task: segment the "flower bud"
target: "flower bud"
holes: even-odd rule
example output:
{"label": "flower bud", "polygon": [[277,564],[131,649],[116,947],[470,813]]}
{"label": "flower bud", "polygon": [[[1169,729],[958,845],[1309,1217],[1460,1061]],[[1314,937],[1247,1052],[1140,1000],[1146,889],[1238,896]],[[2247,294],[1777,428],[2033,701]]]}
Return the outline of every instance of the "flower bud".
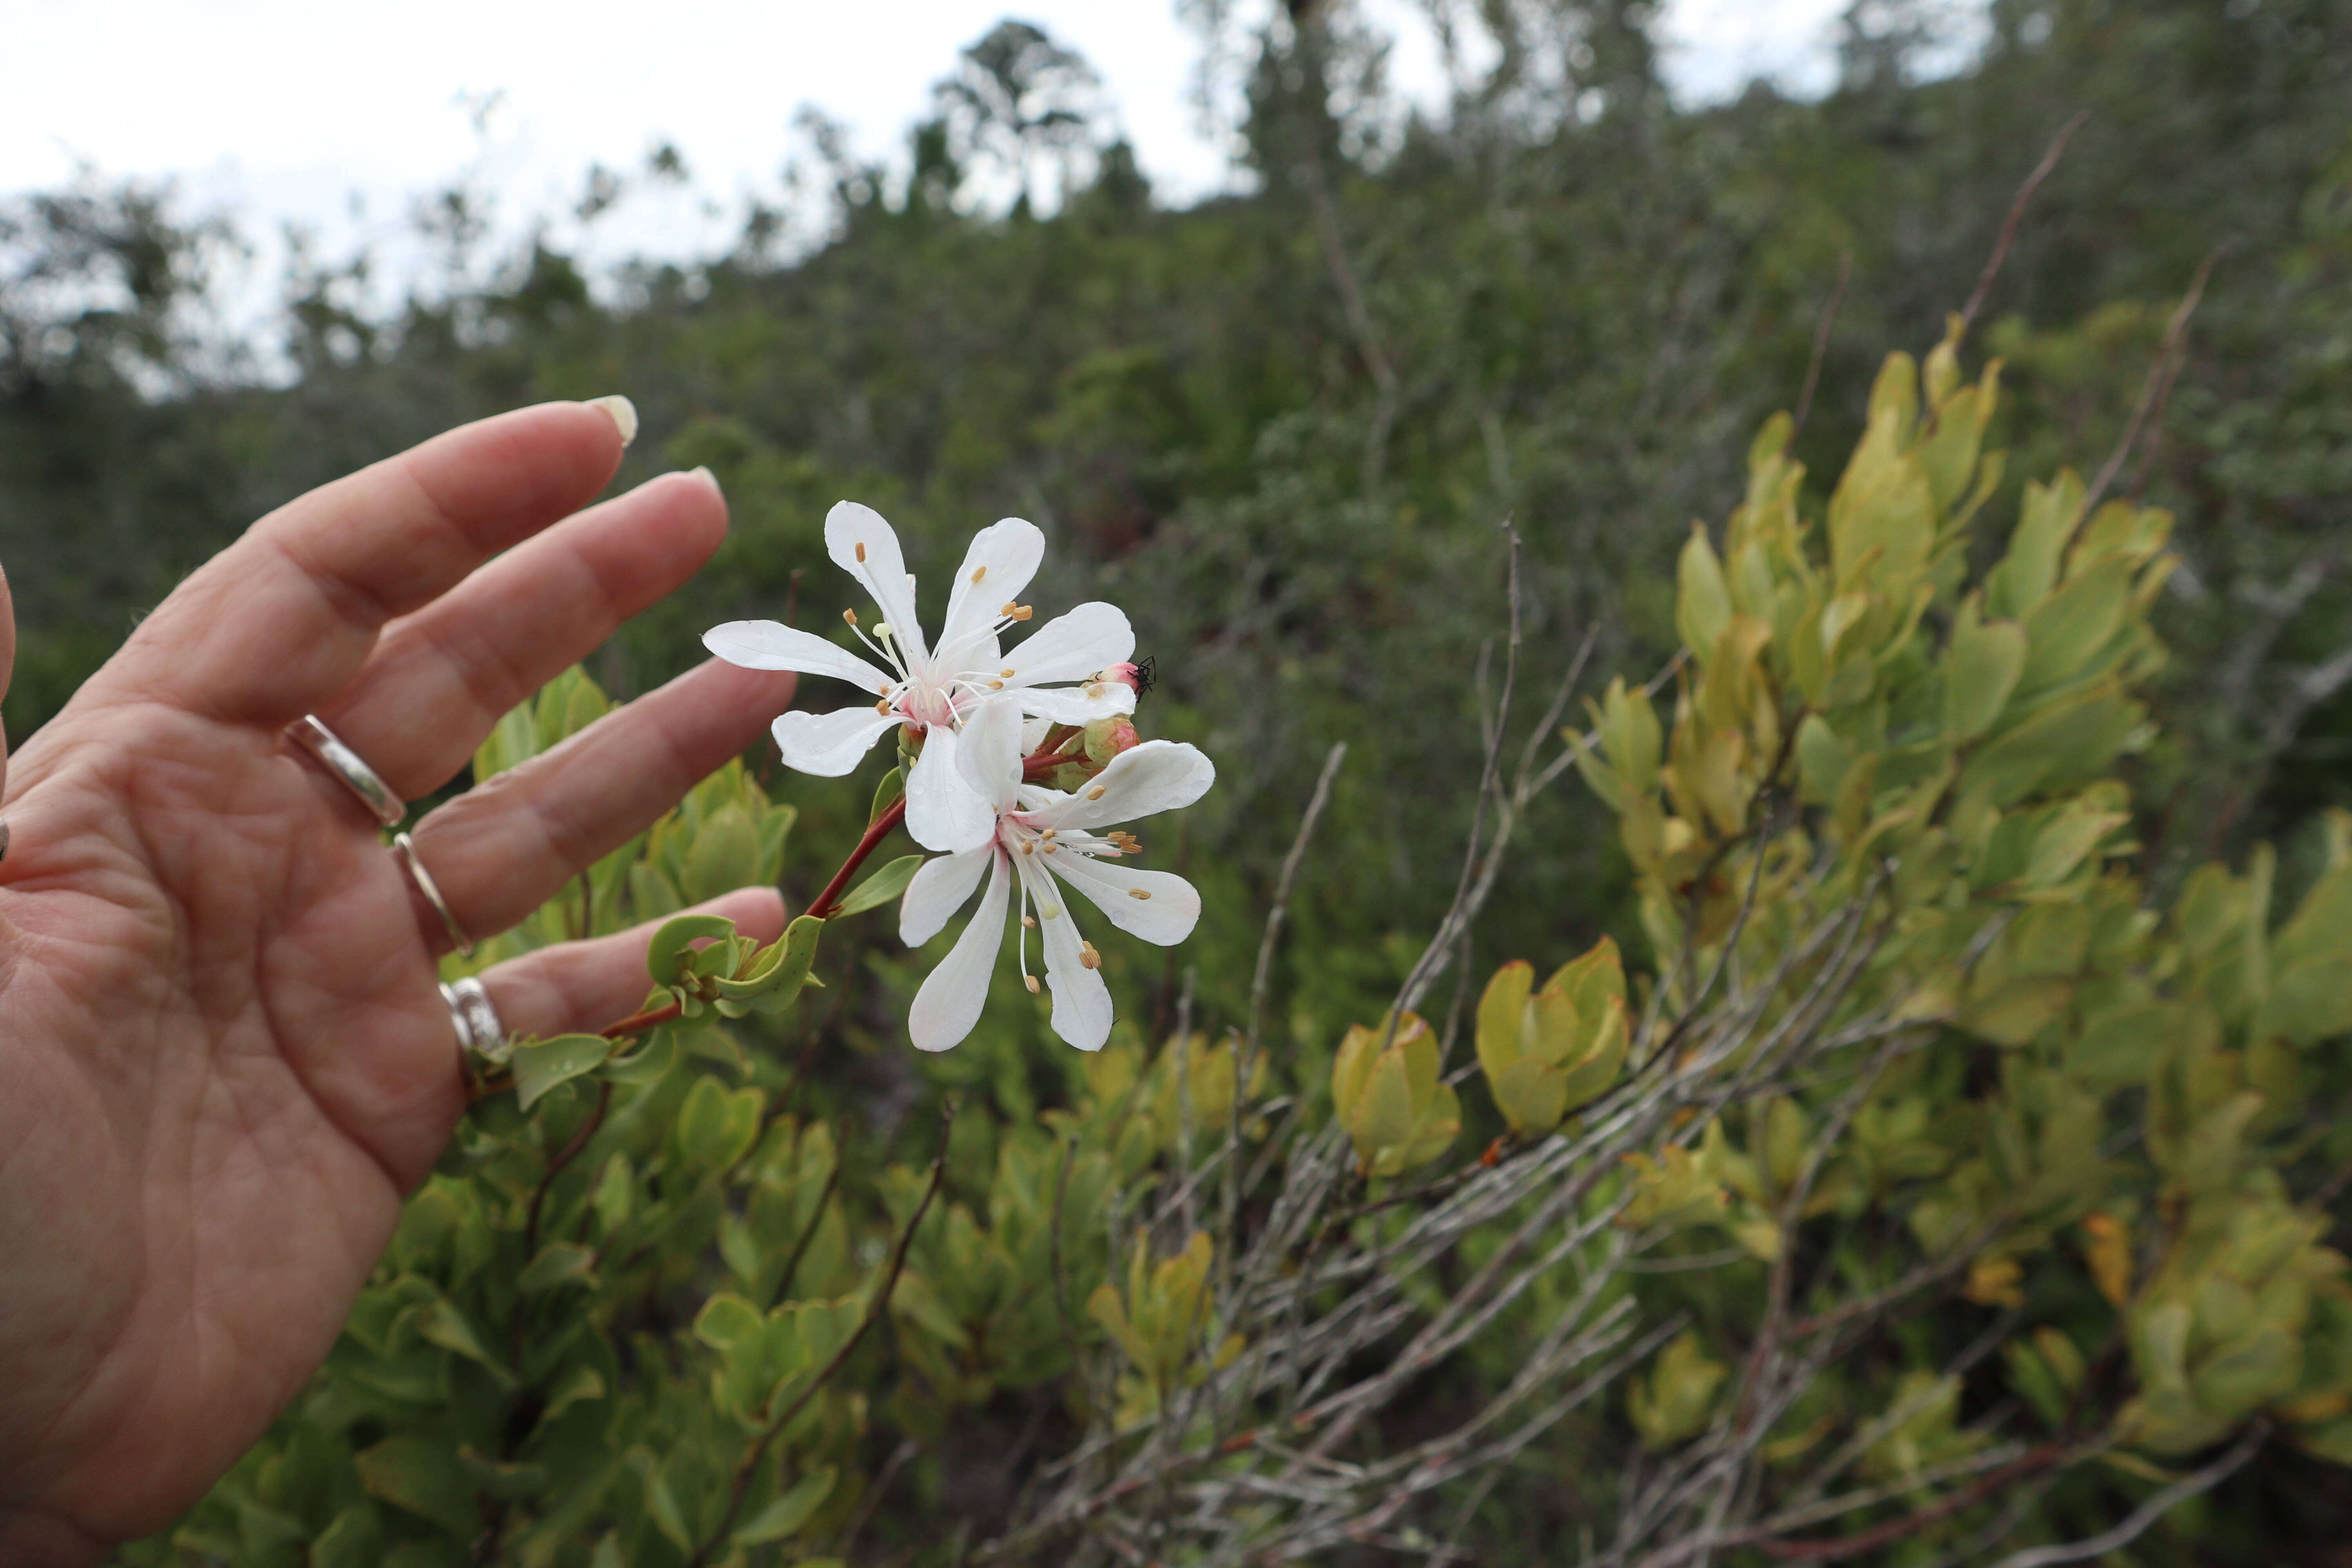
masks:
{"label": "flower bud", "polygon": [[1084,744],[1086,755],[1095,770],[1107,766],[1113,758],[1139,744],[1140,739],[1130,719],[1123,715],[1092,721],[1085,727]]}
{"label": "flower bud", "polygon": [[1122,662],[1108,667],[1097,673],[1097,681],[1121,681],[1141,696],[1146,681],[1134,662]]}

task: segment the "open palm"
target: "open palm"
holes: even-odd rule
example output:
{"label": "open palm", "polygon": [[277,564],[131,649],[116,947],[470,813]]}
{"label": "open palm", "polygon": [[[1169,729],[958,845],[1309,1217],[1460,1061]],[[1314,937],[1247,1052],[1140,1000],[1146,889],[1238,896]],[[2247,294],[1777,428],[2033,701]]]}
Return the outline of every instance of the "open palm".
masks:
{"label": "open palm", "polygon": [[[0,1563],[78,1563],[170,1522],[247,1447],[322,1360],[395,1223],[403,1195],[426,1173],[463,1106],[452,1023],[434,981],[445,936],[353,795],[282,735],[288,722],[315,711],[405,797],[429,793],[457,773],[500,713],[693,574],[724,533],[725,504],[708,475],[671,475],[582,512],[615,470],[625,442],[614,418],[593,405],[558,403],[467,426],[289,503],[186,581],[7,769],[0,799],[14,842],[0,864]],[[424,818],[414,840],[462,925],[481,937],[514,923],[758,735],[791,696],[792,678],[709,664]],[[508,1028],[538,1034],[600,1026],[643,995],[642,933],[541,950],[484,976]],[[764,938],[782,927],[781,901],[759,889],[714,905]],[[0,684],[14,653],[13,621],[0,588]]]}

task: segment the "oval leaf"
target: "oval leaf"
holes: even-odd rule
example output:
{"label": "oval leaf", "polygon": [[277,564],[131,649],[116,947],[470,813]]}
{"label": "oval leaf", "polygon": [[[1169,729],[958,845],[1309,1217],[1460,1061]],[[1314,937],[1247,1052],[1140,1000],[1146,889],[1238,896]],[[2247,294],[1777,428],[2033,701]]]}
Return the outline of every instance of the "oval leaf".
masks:
{"label": "oval leaf", "polygon": [[918,853],[893,860],[864,881],[844,898],[829,918],[836,919],[861,912],[896,899],[902,893],[927,858]]}
{"label": "oval leaf", "polygon": [[596,1035],[564,1035],[543,1040],[529,1041],[515,1047],[510,1058],[520,1107],[526,1111],[553,1089],[602,1065],[610,1054],[614,1042]]}

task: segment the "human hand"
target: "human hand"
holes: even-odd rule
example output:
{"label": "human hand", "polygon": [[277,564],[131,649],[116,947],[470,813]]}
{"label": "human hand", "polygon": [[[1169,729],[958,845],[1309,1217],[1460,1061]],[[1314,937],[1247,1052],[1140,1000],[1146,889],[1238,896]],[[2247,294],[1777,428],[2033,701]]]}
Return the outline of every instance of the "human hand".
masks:
{"label": "human hand", "polygon": [[[239,1457],[324,1358],[395,1225],[404,1195],[426,1174],[464,1106],[457,1052],[434,963],[449,941],[352,793],[281,733],[314,711],[404,798],[430,793],[458,773],[501,714],[694,573],[723,537],[726,504],[707,474],[674,474],[579,512],[613,476],[625,443],[614,419],[593,405],[552,403],[466,426],[289,503],[181,584],[0,776],[11,845],[0,863],[0,1563],[79,1563],[169,1523]],[[478,940],[512,925],[754,739],[790,699],[794,678],[711,662],[423,818],[414,841],[459,922]],[[539,1035],[601,1027],[639,1003],[647,931],[536,951],[482,977],[508,1029]],[[765,941],[783,925],[777,893],[749,889],[709,905]],[[0,584],[0,690],[14,658],[14,623]]]}

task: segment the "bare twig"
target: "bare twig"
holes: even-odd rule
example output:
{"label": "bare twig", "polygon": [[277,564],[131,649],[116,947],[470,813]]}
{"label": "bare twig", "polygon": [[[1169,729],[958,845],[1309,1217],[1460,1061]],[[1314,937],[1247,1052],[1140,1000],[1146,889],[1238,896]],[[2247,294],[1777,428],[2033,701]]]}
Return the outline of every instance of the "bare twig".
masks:
{"label": "bare twig", "polygon": [[730,1532],[762,1460],[777,1436],[791,1424],[844,1366],[887,1310],[916,1234],[943,1181],[955,1102],[951,1096],[943,1104],[939,1151],[931,1165],[928,1185],[898,1238],[887,1268],[856,1330],[812,1380],[761,1431],[737,1467],[727,1507],[714,1530],[698,1544],[688,1561],[688,1568],[700,1568]]}
{"label": "bare twig", "polygon": [[1790,431],[1789,445],[1792,445],[1807,423],[1825,359],[1831,333],[1851,279],[1853,258],[1851,249],[1841,254],[1837,282],[1818,321],[1806,373]]}
{"label": "bare twig", "polygon": [[2090,115],[2086,109],[2070,119],[2019,189],[1998,237],[1998,241],[1979,280],[1961,314],[1958,336],[1964,339],[1983,307],[2007,256],[2025,212],[2038,188],[2057,165],[2072,138]]}
{"label": "bare twig", "polygon": [[2198,268],[2190,287],[2172,316],[2125,431],[2087,492],[2078,515],[2087,518],[2096,510],[2138,439],[2142,427],[2170,380],[2169,371],[2189,321],[2200,302],[2212,270],[2226,247],[2210,252]]}
{"label": "bare twig", "polygon": [[799,1268],[823,1223],[827,1208],[839,1183],[843,1163],[837,1139],[835,1158],[807,1224],[794,1245],[770,1301],[771,1310],[788,1299]]}
{"label": "bare twig", "polygon": [[1993,1568],[2054,1568],[2058,1565],[2086,1561],[2123,1550],[2152,1526],[2170,1509],[2222,1483],[2251,1461],[2270,1433],[2268,1418],[2257,1418],[2225,1454],[2210,1465],[2156,1492],[2116,1526],[2098,1535],[2071,1544],[2028,1549],[2001,1559]]}

